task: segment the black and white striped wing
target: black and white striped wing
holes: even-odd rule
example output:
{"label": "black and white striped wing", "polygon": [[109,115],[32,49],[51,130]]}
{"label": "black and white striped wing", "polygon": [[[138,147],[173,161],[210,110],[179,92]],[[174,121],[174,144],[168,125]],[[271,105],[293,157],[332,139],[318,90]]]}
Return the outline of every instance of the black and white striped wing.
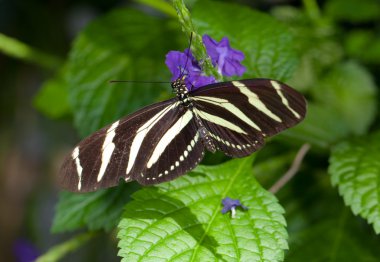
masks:
{"label": "black and white striped wing", "polygon": [[291,88],[284,84],[274,80],[266,79],[252,79],[247,80],[219,83],[206,86],[191,93],[195,108],[195,113],[203,122],[218,149],[230,156],[236,157],[240,157],[248,155],[262,147],[264,144],[264,138],[274,135],[285,129],[293,126],[300,122],[305,117],[306,111],[306,102],[303,96]]}
{"label": "black and white striped wing", "polygon": [[[147,133],[146,137],[142,142],[139,149],[141,153],[137,157],[134,164],[128,171],[133,174],[132,178],[143,185],[155,184],[172,180],[179,176],[184,174],[192,169],[203,159],[204,151],[204,147],[200,139],[199,133],[195,124],[193,113],[187,108],[183,106],[179,106],[174,115],[164,118],[159,122],[151,126],[151,131]],[[139,140],[136,136],[133,140]],[[180,105],[180,102],[175,103]]]}
{"label": "black and white striped wing", "polygon": [[203,156],[203,147],[199,140],[195,127],[192,129],[193,121],[185,109],[179,106],[177,99],[172,99],[146,107],[98,131],[80,142],[66,159],[61,169],[60,174],[61,183],[64,188],[76,192],[86,192],[117,185],[120,179],[127,181],[136,180],[142,184],[156,183],[173,179],[196,165]]}
{"label": "black and white striped wing", "polygon": [[61,185],[70,191],[85,192],[117,185],[120,179],[127,181],[135,180],[144,185],[154,184],[171,180],[193,169],[203,158],[205,147],[212,151],[216,148],[233,157],[242,157],[250,154],[264,145],[264,138],[275,134],[300,122],[306,114],[306,102],[302,95],[284,84],[273,80],[263,79],[254,79],[213,84],[189,93],[189,97],[182,96],[146,107],[98,131],[78,144],[65,161],[61,169]]}

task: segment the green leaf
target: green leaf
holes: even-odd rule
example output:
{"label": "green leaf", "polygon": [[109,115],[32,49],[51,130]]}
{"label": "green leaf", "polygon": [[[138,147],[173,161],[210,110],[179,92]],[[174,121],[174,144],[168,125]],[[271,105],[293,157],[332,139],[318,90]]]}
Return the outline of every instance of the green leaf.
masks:
{"label": "green leaf", "polygon": [[[251,167],[252,157],[241,159],[236,159],[217,166],[199,166],[194,172],[170,182],[142,189],[133,195],[134,200],[127,204],[123,217],[119,224],[119,256],[123,257],[123,261],[214,261],[218,260],[233,261],[282,261],[287,244],[286,239],[285,221],[282,215],[284,211],[273,195],[262,188],[251,174]],[[237,218],[232,219],[229,214],[221,214],[221,200],[227,196],[239,200],[250,209],[246,211],[237,210]]]}
{"label": "green leaf", "polygon": [[318,89],[319,85],[318,82],[323,74],[326,72],[326,68],[331,68],[341,61],[344,55],[343,49],[339,44],[324,36],[323,37],[316,35],[318,33],[305,32],[310,30],[310,25],[297,30],[297,41],[299,46],[300,60],[301,60],[292,77],[287,83],[292,86],[297,87],[298,90],[308,90],[314,88]]}
{"label": "green leaf", "polygon": [[337,20],[343,20],[353,22],[367,22],[373,20],[377,20],[380,15],[380,5],[378,0],[361,0],[360,3],[356,0],[331,0],[327,2],[325,9],[328,15],[333,18]]}
{"label": "green leaf", "polygon": [[176,11],[170,3],[164,0],[134,0],[138,3],[143,4],[151,8],[153,8],[169,16],[176,17],[177,14]]}
{"label": "green leaf", "polygon": [[377,102],[376,94],[377,88],[371,75],[364,67],[354,62],[345,62],[334,67],[327,76],[323,78],[319,85],[314,87],[312,91],[316,100],[320,101],[325,106],[329,106],[333,108],[339,113],[350,129],[350,132],[357,134],[364,134],[368,129],[376,116]]}
{"label": "green leaf", "polygon": [[124,205],[129,201],[132,193],[137,190],[138,186],[136,183],[121,183],[118,187],[82,194],[67,192],[62,192],[58,202],[51,231],[55,233],[61,232],[70,231],[85,227],[91,230],[96,230],[103,229],[109,231],[115,228],[119,220],[123,210]]}
{"label": "green leaf", "polygon": [[[380,64],[380,36],[376,32],[369,30],[353,30],[348,32],[346,41],[345,42],[345,47],[349,56],[359,59],[367,63]],[[362,51],[365,50],[365,52]]]}
{"label": "green leaf", "polygon": [[294,242],[290,242],[290,249],[286,256],[286,262],[323,261],[358,261],[377,262],[380,254],[378,250],[379,239],[374,239],[364,231],[361,224],[351,215],[349,210],[335,207],[335,214],[333,216],[319,220],[293,235]]}
{"label": "green leaf", "polygon": [[209,35],[218,41],[223,37],[228,37],[233,48],[243,51],[245,58],[242,63],[247,67],[246,75],[250,77],[261,77],[272,78],[284,81],[291,77],[298,61],[296,53],[294,50],[295,43],[292,36],[287,27],[270,16],[243,6],[234,4],[210,1],[198,1],[195,5],[193,11],[193,21],[200,33]]}
{"label": "green leaf", "polygon": [[167,24],[167,20],[146,15],[138,11],[133,10],[119,9],[91,23],[77,38],[71,51],[68,66],[67,80],[69,85],[69,96],[74,112],[75,125],[79,130],[81,135],[84,136],[117,119],[143,106],[154,102],[160,94],[168,90],[169,84],[134,84],[130,83],[120,84],[109,84],[110,80],[162,81],[169,80],[169,72],[164,65],[165,55],[169,50],[176,49],[176,33]]}
{"label": "green leaf", "polygon": [[329,148],[331,145],[344,138],[349,135],[349,129],[348,124],[344,121],[339,113],[336,109],[329,106],[323,105],[320,103],[309,103],[306,118],[300,124],[295,127],[285,131],[275,138],[285,142],[290,141],[293,143],[297,142],[301,144],[306,142],[311,144],[315,147],[323,149]]}
{"label": "green leaf", "polygon": [[329,172],[331,179],[333,185],[338,186],[340,195],[342,195],[346,204],[350,206],[354,214],[360,214],[363,218],[367,219],[368,223],[373,224],[376,233],[380,233],[380,144],[380,132],[370,136],[348,142],[344,142],[333,148],[330,160]]}
{"label": "green leaf", "polygon": [[36,108],[42,113],[51,118],[58,118],[66,116],[70,114],[71,110],[70,105],[68,99],[68,91],[67,84],[64,78],[64,69],[60,69],[62,70],[55,76],[44,83],[38,93],[35,97],[33,103]]}
{"label": "green leaf", "polygon": [[309,154],[309,161],[304,162],[300,173],[295,176],[290,183],[281,190],[277,195],[280,202],[284,204],[288,231],[289,235],[289,250],[286,255],[285,261],[290,262],[302,262],[309,261],[313,262],[328,261],[334,262],[347,261],[377,261],[380,256],[380,251],[379,246],[380,236],[375,235],[372,228],[362,219],[354,216],[350,210],[346,207],[334,188],[331,187],[330,178],[327,174],[326,170],[322,169],[317,157],[310,158]]}

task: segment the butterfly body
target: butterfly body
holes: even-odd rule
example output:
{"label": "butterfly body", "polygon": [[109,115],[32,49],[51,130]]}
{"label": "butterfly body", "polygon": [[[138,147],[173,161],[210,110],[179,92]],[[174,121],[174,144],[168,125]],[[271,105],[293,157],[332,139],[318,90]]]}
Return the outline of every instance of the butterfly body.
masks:
{"label": "butterfly body", "polygon": [[257,150],[264,145],[264,138],[275,134],[300,122],[306,114],[306,102],[302,95],[284,84],[270,79],[254,79],[211,84],[193,91],[187,89],[183,78],[179,78],[171,84],[176,97],[144,108],[94,133],[78,144],[67,158],[61,169],[61,182],[65,189],[78,192],[85,192],[117,185],[120,179],[127,181],[135,180],[144,185],[149,185],[171,180],[193,169],[202,160],[205,150],[212,152],[219,150],[232,157],[244,157]]}

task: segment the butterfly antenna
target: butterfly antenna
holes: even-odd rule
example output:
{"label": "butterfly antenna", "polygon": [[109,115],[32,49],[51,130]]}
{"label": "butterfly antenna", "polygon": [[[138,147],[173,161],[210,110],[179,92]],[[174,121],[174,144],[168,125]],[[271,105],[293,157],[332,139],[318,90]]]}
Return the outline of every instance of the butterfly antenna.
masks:
{"label": "butterfly antenna", "polygon": [[186,61],[184,67],[183,67],[181,72],[179,78],[182,78],[184,76],[184,72],[187,65],[188,60],[191,52],[191,47],[193,35],[193,31],[192,33],[191,31],[190,38],[188,49],[188,53],[186,59]]}
{"label": "butterfly antenna", "polygon": [[130,83],[145,83],[143,84],[152,83],[172,83],[168,81],[138,81],[122,80],[110,80],[109,83],[119,83],[123,82]]}

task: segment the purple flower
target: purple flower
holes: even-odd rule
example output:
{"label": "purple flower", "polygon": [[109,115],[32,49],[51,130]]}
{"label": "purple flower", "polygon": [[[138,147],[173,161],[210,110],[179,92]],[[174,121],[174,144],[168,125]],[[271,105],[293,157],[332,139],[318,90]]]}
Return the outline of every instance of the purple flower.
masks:
{"label": "purple flower", "polygon": [[28,241],[24,239],[18,239],[13,245],[13,251],[17,261],[24,262],[28,262],[35,261],[40,254],[40,252],[35,248],[33,244]]}
{"label": "purple flower", "polygon": [[231,48],[229,41],[227,37],[223,37],[219,43],[214,40],[208,35],[203,35],[203,43],[205,44],[208,55],[210,56],[213,64],[218,67],[218,72],[223,75],[228,77],[236,75],[241,76],[247,69],[240,63],[244,58],[244,54],[240,51]]}
{"label": "purple flower", "polygon": [[241,204],[241,202],[237,199],[232,199],[228,197],[227,197],[222,200],[223,208],[221,212],[224,214],[228,212],[229,211],[231,211],[231,217],[234,218],[236,214],[236,212],[235,208],[239,206],[244,209],[247,210],[248,208]]}
{"label": "purple flower", "polygon": [[[191,90],[216,82],[216,79],[212,76],[205,76],[202,71],[199,61],[194,58],[189,49],[187,49],[183,52],[175,51],[170,51],[166,56],[166,60],[165,62],[172,74],[172,82],[184,75],[186,76],[185,83],[188,89]],[[244,54],[240,51],[231,48],[227,37],[224,37],[219,43],[217,42],[207,35],[203,35],[203,40],[208,54],[211,58],[213,65],[217,67],[220,74],[228,77],[237,75],[240,76],[245,72],[246,68],[240,63],[244,58]]]}
{"label": "purple flower", "polygon": [[207,76],[203,75],[201,68],[198,63],[192,55],[188,48],[183,53],[178,51],[170,51],[166,56],[165,62],[172,74],[171,80],[173,81],[177,79],[183,75],[186,75],[185,82],[189,90],[194,90],[197,88],[216,82],[215,78],[212,76]]}

